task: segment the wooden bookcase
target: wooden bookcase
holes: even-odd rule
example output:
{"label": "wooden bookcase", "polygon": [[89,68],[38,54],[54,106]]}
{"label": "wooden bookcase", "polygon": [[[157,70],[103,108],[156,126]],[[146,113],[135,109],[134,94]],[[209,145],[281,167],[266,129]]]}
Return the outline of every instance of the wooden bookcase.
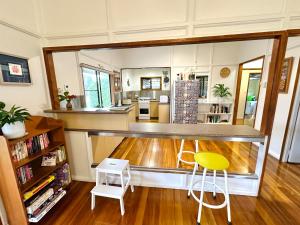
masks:
{"label": "wooden bookcase", "polygon": [[[26,121],[26,130],[28,134],[21,138],[9,140],[0,135],[0,187],[1,195],[6,209],[9,225],[25,225],[29,224],[24,199],[24,194],[40,183],[68,162],[67,152],[64,131],[63,121],[41,116],[32,116],[30,120]],[[41,135],[47,133],[50,142],[49,143],[48,147],[17,162],[12,157],[12,146],[19,142],[28,140],[33,137]],[[55,166],[41,167],[42,157],[53,151],[57,150],[59,146],[64,146],[66,159]],[[17,172],[18,168],[26,165],[30,165],[32,169],[33,177],[24,184],[21,184],[18,179]],[[62,189],[67,189],[69,185],[65,185]]]}

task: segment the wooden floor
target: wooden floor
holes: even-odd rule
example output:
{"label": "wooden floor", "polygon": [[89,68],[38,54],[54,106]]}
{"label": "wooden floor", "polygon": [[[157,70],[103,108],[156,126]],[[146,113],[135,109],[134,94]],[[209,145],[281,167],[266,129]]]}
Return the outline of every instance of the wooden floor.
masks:
{"label": "wooden floor", "polygon": [[[155,188],[136,187],[134,192],[127,192],[125,196],[125,214],[122,218],[119,211],[119,201],[100,197],[96,198],[96,207],[94,211],[90,211],[90,191],[94,184],[83,182],[74,182],[68,194],[62,202],[39,224],[46,225],[196,225],[197,205],[193,198],[186,198],[187,191]],[[300,165],[280,164],[275,159],[268,157],[267,169],[261,195],[260,198],[240,196],[231,196],[232,212],[232,219],[233,225],[300,225]],[[202,220],[202,225],[226,225],[226,209],[215,210],[204,208]],[[212,194],[205,194],[206,201],[213,203]],[[223,198],[218,195],[216,202],[220,202]]]}
{"label": "wooden floor", "polygon": [[[159,168],[176,168],[177,155],[180,147],[180,140],[164,139],[150,138],[152,139],[142,138],[126,138],[111,155],[112,158],[126,159],[129,160],[131,165]],[[240,173],[250,173],[254,172],[257,154],[257,147],[249,143],[228,142],[220,141],[199,141],[199,151],[207,151],[216,152],[224,155],[230,162],[229,172]],[[194,151],[195,148],[194,141],[185,141],[185,150]],[[184,154],[183,159],[187,161],[193,161],[193,154]],[[191,169],[193,166],[182,163],[179,168]]]}

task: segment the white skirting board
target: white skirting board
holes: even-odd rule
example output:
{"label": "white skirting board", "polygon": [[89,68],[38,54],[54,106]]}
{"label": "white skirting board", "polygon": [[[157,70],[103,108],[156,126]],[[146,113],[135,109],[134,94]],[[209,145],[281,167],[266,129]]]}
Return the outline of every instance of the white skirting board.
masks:
{"label": "white skirting board", "polygon": [[[138,186],[175,189],[188,190],[189,184],[191,178],[191,174],[168,173],[164,172],[139,171],[132,169],[131,171],[132,177],[132,181],[133,185]],[[229,175],[228,180],[229,190],[230,194],[238,195],[253,196],[257,196],[258,183],[259,181],[254,174],[253,176],[233,175],[235,176]],[[88,182],[95,182],[95,169],[92,169],[93,178],[89,178],[73,176],[73,179],[76,180]],[[216,181],[221,188],[224,188],[224,179],[221,172],[219,177],[218,175]],[[116,184],[121,184],[117,177],[112,176],[108,176],[109,183]],[[208,185],[204,188],[208,192],[212,192],[212,186]],[[202,175],[195,175],[195,181],[202,179]],[[207,175],[206,180],[212,182],[212,176]],[[200,190],[200,183],[194,187]]]}

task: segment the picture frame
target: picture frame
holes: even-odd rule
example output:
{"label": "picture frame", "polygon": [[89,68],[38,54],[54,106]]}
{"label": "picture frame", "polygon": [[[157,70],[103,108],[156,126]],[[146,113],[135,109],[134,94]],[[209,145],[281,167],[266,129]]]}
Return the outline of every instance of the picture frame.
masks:
{"label": "picture frame", "polygon": [[285,58],[282,66],[281,77],[279,85],[279,93],[288,93],[289,86],[291,75],[294,59],[294,57],[288,57],[290,58]]}
{"label": "picture frame", "polygon": [[0,53],[0,84],[3,85],[31,85],[32,83],[29,70],[28,59],[15,56],[8,55]]}

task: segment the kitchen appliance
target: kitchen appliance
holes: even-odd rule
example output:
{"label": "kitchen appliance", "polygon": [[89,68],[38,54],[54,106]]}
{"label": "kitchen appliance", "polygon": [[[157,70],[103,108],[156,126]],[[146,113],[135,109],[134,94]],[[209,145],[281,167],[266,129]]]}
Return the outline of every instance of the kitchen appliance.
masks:
{"label": "kitchen appliance", "polygon": [[160,103],[168,103],[169,98],[168,97],[167,95],[161,95],[160,98]]}
{"label": "kitchen appliance", "polygon": [[150,97],[140,97],[138,101],[139,113],[139,119],[142,120],[150,120]]}

